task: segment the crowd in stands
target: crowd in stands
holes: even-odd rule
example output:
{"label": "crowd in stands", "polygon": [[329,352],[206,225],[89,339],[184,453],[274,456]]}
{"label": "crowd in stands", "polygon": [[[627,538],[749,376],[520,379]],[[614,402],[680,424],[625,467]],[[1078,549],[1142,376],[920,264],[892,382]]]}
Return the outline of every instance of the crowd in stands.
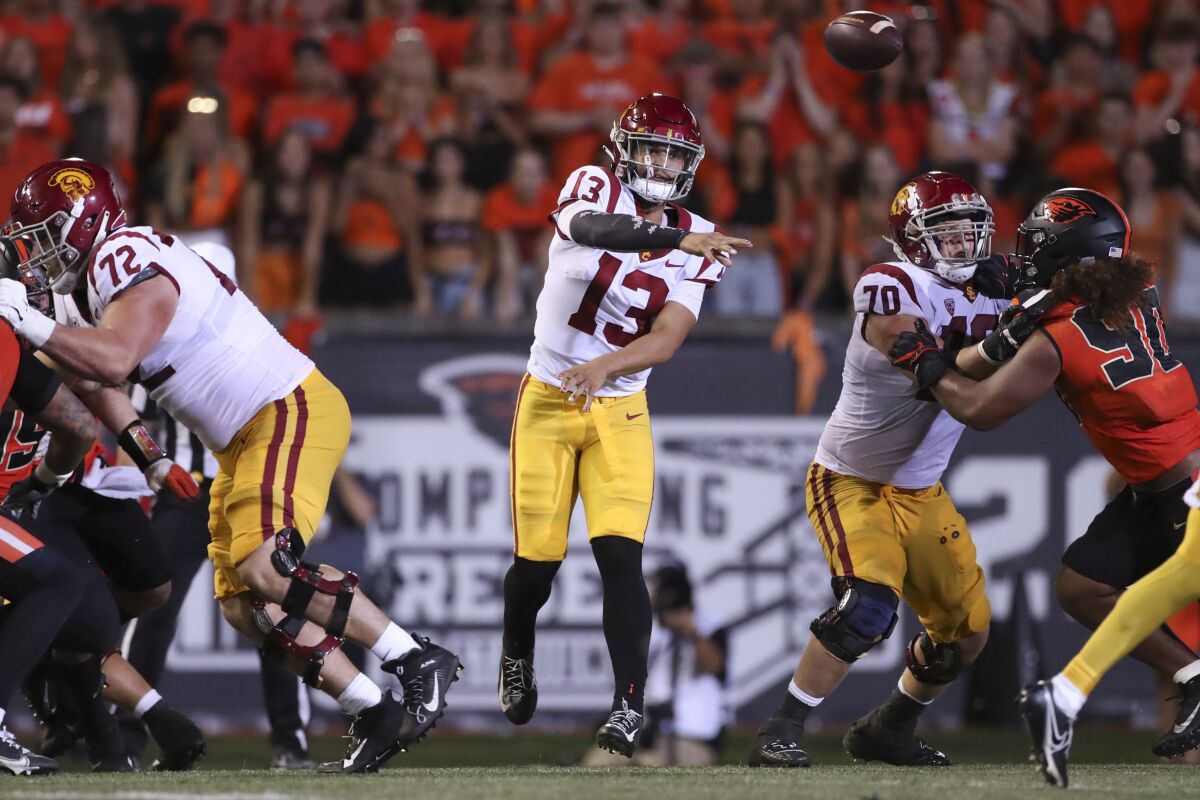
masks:
{"label": "crowd in stands", "polygon": [[[1011,250],[1017,223],[1035,197],[1055,184],[1086,184],[1123,202],[1134,227],[1134,250],[1158,264],[1161,290],[1174,316],[1200,318],[1200,11],[1195,0],[453,0],[3,0],[0,4],[0,193],[10,192],[29,169],[60,154],[88,158],[112,169],[136,221],[233,247],[243,288],[267,311],[302,315],[333,308],[384,308],[407,314],[512,321],[532,313],[552,229],[545,223],[565,175],[582,162],[609,163],[601,150],[614,120],[633,98],[655,90],[677,94],[697,112],[707,151],[688,206],[755,242],[713,293],[710,310],[717,315],[778,317],[788,309],[841,311],[860,270],[893,254],[883,237],[891,198],[904,179],[926,168],[952,169],[974,181],[995,206],[998,252]],[[891,15],[903,29],[904,55],[881,72],[860,75],[835,65],[820,43],[825,24],[843,10],[863,7]]]}

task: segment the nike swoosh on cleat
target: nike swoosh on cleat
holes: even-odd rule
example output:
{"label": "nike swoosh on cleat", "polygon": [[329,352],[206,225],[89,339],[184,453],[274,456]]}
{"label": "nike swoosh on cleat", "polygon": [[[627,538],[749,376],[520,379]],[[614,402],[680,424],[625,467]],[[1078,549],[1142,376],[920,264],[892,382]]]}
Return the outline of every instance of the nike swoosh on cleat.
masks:
{"label": "nike swoosh on cleat", "polygon": [[1191,724],[1200,710],[1200,703],[1198,703],[1186,719],[1181,723],[1174,725],[1172,729],[1175,734],[1182,734]]}
{"label": "nike swoosh on cleat", "polygon": [[1186,521],[1181,523],[1175,524],[1173,526],[1174,529],[1177,530],[1184,527],[1187,524]]}
{"label": "nike swoosh on cleat", "polygon": [[23,755],[19,760],[0,757],[0,763],[7,768],[15,771],[22,770],[26,770],[30,768],[30,762],[27,755]]}
{"label": "nike swoosh on cleat", "polygon": [[439,686],[439,677],[435,672],[434,679],[434,683],[432,697],[430,701],[423,704],[424,708],[432,712],[436,712],[438,708],[438,703],[440,695]]}
{"label": "nike swoosh on cleat", "polygon": [[351,768],[367,743],[365,738],[356,749],[352,752],[348,758],[343,759],[343,768]]}

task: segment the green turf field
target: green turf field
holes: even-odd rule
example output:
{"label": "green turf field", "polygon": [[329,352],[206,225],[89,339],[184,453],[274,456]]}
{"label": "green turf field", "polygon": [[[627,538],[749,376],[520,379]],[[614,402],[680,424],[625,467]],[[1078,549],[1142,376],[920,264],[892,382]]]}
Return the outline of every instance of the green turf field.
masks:
{"label": "green turf field", "polygon": [[[269,755],[263,739],[236,737],[214,739],[202,770],[191,774],[95,776],[79,771],[41,779],[0,778],[0,797],[58,800],[101,797],[105,800],[155,800],[209,795],[230,800],[371,800],[464,799],[513,800],[581,800],[585,798],[665,800],[815,798],[899,800],[903,798],[959,800],[1057,796],[1023,759],[1024,741],[1016,731],[930,732],[928,738],[956,758],[960,766],[941,770],[910,770],[850,764],[834,734],[816,734],[805,740],[818,767],[787,773],[730,766],[692,769],[600,769],[569,766],[587,746],[586,735],[517,734],[510,736],[460,735],[440,731],[409,754],[398,755],[378,776],[337,776],[272,773],[259,769]],[[1170,797],[1174,800],[1200,796],[1200,767],[1155,764],[1148,751],[1153,733],[1085,728],[1078,733],[1072,776],[1073,797],[1124,798]],[[338,738],[315,741],[314,756],[335,759],[342,747]],[[749,739],[744,733],[731,739],[726,758],[733,763],[744,753]],[[84,769],[80,762],[65,762],[67,769]]]}

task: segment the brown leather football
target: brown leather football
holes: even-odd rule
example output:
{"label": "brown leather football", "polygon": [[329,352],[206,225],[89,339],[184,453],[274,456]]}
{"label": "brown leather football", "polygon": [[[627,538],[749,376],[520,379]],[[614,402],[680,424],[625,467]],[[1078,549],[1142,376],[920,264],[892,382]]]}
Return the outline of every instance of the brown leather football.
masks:
{"label": "brown leather football", "polygon": [[899,30],[889,17],[868,11],[851,11],[831,21],[824,31],[823,37],[826,48],[837,62],[848,69],[865,72],[881,69],[894,61],[902,50],[902,38]]}

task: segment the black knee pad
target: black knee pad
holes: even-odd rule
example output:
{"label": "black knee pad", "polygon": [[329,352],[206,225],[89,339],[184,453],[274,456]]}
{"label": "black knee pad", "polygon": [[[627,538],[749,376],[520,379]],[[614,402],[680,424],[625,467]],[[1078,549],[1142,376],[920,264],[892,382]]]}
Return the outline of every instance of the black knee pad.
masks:
{"label": "black knee pad", "polygon": [[621,536],[606,535],[598,537],[592,540],[591,544],[597,564],[602,576],[608,573],[641,575],[643,547],[640,542]]}
{"label": "black knee pad", "polygon": [[[960,646],[956,643],[940,644],[933,641],[924,631],[914,637],[907,646],[905,655],[906,665],[918,681],[932,685],[944,685],[952,682],[963,670],[965,666]],[[918,649],[921,657],[920,662],[917,657]]]}
{"label": "black knee pad", "polygon": [[839,600],[838,604],[813,621],[809,629],[834,657],[846,663],[852,663],[867,653],[877,644],[890,636],[898,619],[897,611],[899,598],[890,588],[859,579],[838,576],[832,580],[833,589]]}

